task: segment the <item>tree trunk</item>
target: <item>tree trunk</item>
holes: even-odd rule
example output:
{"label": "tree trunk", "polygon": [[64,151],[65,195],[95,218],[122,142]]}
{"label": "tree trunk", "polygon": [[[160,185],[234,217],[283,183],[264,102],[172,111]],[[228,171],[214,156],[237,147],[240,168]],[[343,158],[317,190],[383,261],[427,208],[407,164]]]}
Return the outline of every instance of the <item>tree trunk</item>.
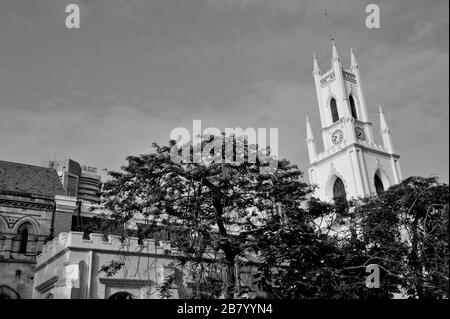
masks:
{"label": "tree trunk", "polygon": [[225,288],[223,292],[223,296],[228,299],[234,297],[235,287],[236,283],[235,268],[235,264],[236,254],[232,246],[229,236],[222,219],[224,208],[222,204],[221,197],[218,196],[213,199],[213,205],[216,211],[216,220],[219,231],[222,238],[221,248],[224,252],[225,256],[226,276],[225,284]]}
{"label": "tree trunk", "polygon": [[412,232],[413,236],[412,241],[412,249],[410,257],[410,263],[414,271],[416,280],[415,279],[415,283],[417,295],[419,299],[423,299],[424,295],[423,286],[423,277],[420,259],[419,252],[418,253],[419,245],[419,241],[418,226],[417,228],[418,222],[418,217],[415,218],[412,224]]}

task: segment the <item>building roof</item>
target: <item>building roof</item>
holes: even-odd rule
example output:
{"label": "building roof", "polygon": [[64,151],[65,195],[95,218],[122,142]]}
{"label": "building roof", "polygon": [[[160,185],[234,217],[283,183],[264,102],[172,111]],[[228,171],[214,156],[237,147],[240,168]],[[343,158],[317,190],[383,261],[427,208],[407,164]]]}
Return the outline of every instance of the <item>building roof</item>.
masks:
{"label": "building roof", "polygon": [[30,195],[46,197],[53,197],[56,195],[64,195],[65,191],[55,169],[18,163],[3,161],[0,160],[0,193],[19,195]]}

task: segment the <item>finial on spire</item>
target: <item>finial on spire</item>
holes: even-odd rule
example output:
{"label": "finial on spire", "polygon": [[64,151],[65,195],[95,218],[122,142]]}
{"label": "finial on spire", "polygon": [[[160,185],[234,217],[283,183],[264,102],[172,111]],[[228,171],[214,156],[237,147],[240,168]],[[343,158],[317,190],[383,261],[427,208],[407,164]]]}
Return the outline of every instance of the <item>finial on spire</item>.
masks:
{"label": "finial on spire", "polygon": [[336,47],[334,38],[331,39],[332,47],[332,63],[336,61],[340,62],[340,58]]}
{"label": "finial on spire", "polygon": [[380,122],[380,128],[381,132],[389,132],[389,129],[387,125],[386,120],[384,116],[384,113],[382,108],[380,104],[379,106]]}
{"label": "finial on spire", "polygon": [[309,119],[308,115],[307,117],[306,115],[306,120],[307,136],[307,141],[314,141],[314,137],[311,126]]}
{"label": "finial on spire", "polygon": [[352,69],[357,68],[358,68],[358,64],[355,57],[353,49],[351,47],[351,67]]}
{"label": "finial on spire", "polygon": [[379,106],[380,124],[380,131],[383,141],[384,148],[385,148],[387,152],[392,154],[395,152],[394,149],[390,134],[390,131],[385,118],[384,113],[381,106]]}
{"label": "finial on spire", "polygon": [[313,73],[314,75],[318,75],[321,74],[320,67],[319,67],[317,59],[315,53],[313,56],[314,65],[313,69]]}
{"label": "finial on spire", "polygon": [[308,116],[306,116],[306,141],[308,149],[309,159],[310,159],[310,163],[312,163],[316,160],[317,154],[314,137],[311,127],[310,122]]}

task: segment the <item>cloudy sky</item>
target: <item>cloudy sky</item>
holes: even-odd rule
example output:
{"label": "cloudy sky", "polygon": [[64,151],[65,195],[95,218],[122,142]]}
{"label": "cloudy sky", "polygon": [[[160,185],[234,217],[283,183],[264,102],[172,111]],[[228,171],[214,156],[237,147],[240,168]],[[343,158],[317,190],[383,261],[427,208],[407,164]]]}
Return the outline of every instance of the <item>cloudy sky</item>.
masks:
{"label": "cloudy sky", "polygon": [[[383,106],[397,152],[401,155],[403,176],[436,174],[447,183],[449,178],[449,64],[449,1],[402,0],[382,1],[341,0],[337,1],[263,0],[62,0],[16,1],[0,0],[0,159],[39,165],[43,160],[71,158],[99,168],[118,169],[127,155],[151,152],[151,142],[166,143],[173,128],[182,126],[192,130],[192,120],[201,118],[203,127],[279,127],[279,155],[292,160],[304,171],[309,163],[305,141],[305,115],[309,114],[315,133],[319,136],[319,116],[312,74],[312,55],[316,53],[323,71],[330,66],[330,45],[323,10],[328,9],[330,26],[344,65],[349,65],[349,49],[353,48],[359,63],[370,117],[374,125],[374,134],[379,131],[377,105]],[[81,11],[81,29],[71,31],[65,27],[65,6],[70,3],[79,4]],[[367,3],[379,3],[381,10],[381,29],[367,29],[365,25]]]}

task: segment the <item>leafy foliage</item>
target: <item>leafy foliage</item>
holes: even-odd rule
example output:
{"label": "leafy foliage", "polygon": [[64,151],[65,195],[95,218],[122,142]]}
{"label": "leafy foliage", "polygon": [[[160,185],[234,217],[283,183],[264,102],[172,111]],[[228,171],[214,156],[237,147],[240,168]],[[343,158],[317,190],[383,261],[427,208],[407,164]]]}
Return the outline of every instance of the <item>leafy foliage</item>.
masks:
{"label": "leafy foliage", "polygon": [[[410,177],[379,195],[348,202],[344,212],[338,202],[334,207],[320,202],[315,199],[310,199],[307,211],[288,213],[282,225],[269,226],[258,240],[262,243],[265,263],[258,275],[265,287],[271,291],[274,297],[287,298],[391,298],[395,295],[403,295],[410,298],[448,298],[449,285],[448,268],[448,233],[448,185],[439,184],[436,178]],[[365,269],[368,264],[377,264],[381,270],[381,287],[377,289],[369,289],[364,285]],[[325,228],[320,226],[327,215],[329,220]],[[309,222],[305,223],[305,218],[310,218]]]}
{"label": "leafy foliage", "polygon": [[[177,163],[171,160],[171,146],[161,146],[154,144],[155,153],[128,157],[128,165],[123,167],[123,172],[111,172],[112,179],[105,184],[105,208],[112,212],[108,218],[125,225],[140,216],[172,229],[176,232],[176,244],[184,256],[180,261],[180,267],[191,267],[191,275],[199,284],[195,287],[201,287],[205,282],[222,281],[221,297],[231,297],[239,295],[239,287],[235,275],[235,267],[237,259],[251,252],[257,253],[259,247],[251,245],[253,234],[265,225],[267,218],[281,205],[289,210],[299,206],[313,188],[300,180],[302,174],[297,167],[286,160],[278,161],[278,170],[272,174],[262,174],[259,169],[267,164],[257,161],[216,163],[208,157],[199,163]],[[247,147],[242,150],[248,158],[256,148]],[[220,264],[227,270],[223,273],[216,265]],[[196,297],[201,292],[194,293]]]}
{"label": "leafy foliage", "polygon": [[[171,154],[173,143],[166,146],[154,145],[155,153],[127,157],[128,165],[122,167],[123,172],[110,172],[111,179],[104,186],[104,206],[109,213],[102,228],[108,232],[114,231],[124,237],[130,236],[129,225],[141,217],[149,222],[138,234],[143,238],[163,227],[183,255],[177,262],[176,271],[160,288],[160,296],[169,297],[174,283],[178,286],[185,271],[189,272],[190,288],[181,294],[186,298],[238,298],[255,289],[238,275],[240,266],[256,270],[254,277],[259,289],[273,298],[390,298],[401,293],[413,298],[448,298],[448,185],[439,184],[436,178],[410,177],[379,195],[351,201],[338,201],[334,204],[324,203],[313,197],[314,187],[302,181],[302,172],[287,160],[278,160],[278,170],[272,174],[262,174],[260,168],[266,164],[260,161],[248,162],[225,161],[213,150],[198,163],[172,161]],[[377,264],[381,270],[381,286],[378,290],[365,287],[366,268],[369,264]],[[244,144],[243,154],[234,154],[248,159],[256,149]],[[108,274],[117,271],[120,265],[112,264],[103,268]],[[205,149],[206,138],[199,149],[191,148],[190,156]],[[238,141],[233,140],[236,153]]]}

